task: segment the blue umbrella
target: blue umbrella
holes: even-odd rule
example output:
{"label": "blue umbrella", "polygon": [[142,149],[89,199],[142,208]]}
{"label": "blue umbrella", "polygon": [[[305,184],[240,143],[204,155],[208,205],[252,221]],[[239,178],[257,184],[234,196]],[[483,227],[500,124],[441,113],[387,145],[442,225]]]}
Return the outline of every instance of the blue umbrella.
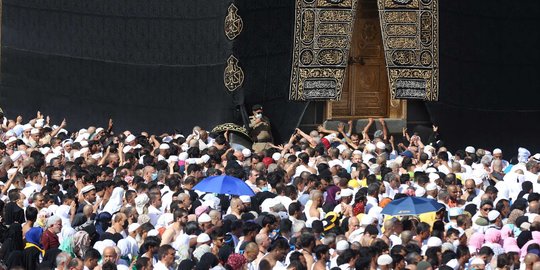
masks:
{"label": "blue umbrella", "polygon": [[245,182],[238,178],[226,175],[221,175],[219,176],[214,176],[208,177],[204,179],[199,183],[193,187],[193,189],[205,192],[208,192],[221,194],[240,195],[238,196],[245,195],[254,196],[255,194],[253,191]]}
{"label": "blue umbrella", "polygon": [[393,216],[407,216],[423,214],[424,213],[437,211],[444,207],[443,205],[432,199],[425,198],[421,197],[407,197],[398,199],[391,202],[386,205],[380,213]]}

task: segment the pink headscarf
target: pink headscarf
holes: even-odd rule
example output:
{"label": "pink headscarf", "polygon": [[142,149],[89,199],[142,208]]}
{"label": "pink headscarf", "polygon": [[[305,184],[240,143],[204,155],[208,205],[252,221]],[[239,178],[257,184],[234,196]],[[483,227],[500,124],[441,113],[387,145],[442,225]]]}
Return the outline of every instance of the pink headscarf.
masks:
{"label": "pink headscarf", "polygon": [[513,231],[509,224],[507,224],[502,227],[500,231],[502,240],[504,240],[509,237],[512,237],[513,235]]}
{"label": "pink headscarf", "polygon": [[498,230],[494,228],[489,228],[485,233],[485,242],[487,243],[491,243],[500,244],[501,240],[501,232]]}
{"label": "pink headscarf", "polygon": [[484,235],[484,234],[477,232],[470,237],[469,242],[469,248],[471,252],[472,253],[476,253],[483,245],[485,240]]}
{"label": "pink headscarf", "polygon": [[520,253],[521,255],[521,251],[518,245],[517,246],[517,241],[515,238],[509,237],[505,239],[504,240],[504,244],[503,246],[505,251],[508,252],[517,252],[519,256]]}
{"label": "pink headscarf", "polygon": [[521,249],[521,254],[523,254],[522,258],[523,257],[527,254],[527,249],[529,245],[534,244],[540,244],[540,232],[536,231],[533,231],[532,234],[532,239],[527,242]]}
{"label": "pink headscarf", "polygon": [[534,240],[538,243],[540,243],[540,232],[538,231],[532,231],[532,236],[533,240]]}

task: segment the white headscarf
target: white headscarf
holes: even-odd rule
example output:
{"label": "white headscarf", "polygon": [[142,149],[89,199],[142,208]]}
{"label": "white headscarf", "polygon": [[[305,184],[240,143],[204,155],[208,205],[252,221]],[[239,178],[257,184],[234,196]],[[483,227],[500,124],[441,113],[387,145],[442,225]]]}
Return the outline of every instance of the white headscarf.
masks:
{"label": "white headscarf", "polygon": [[122,206],[124,194],[125,192],[123,188],[121,187],[116,187],[113,191],[111,197],[105,206],[103,210],[104,212],[108,212],[112,215],[119,211]]}

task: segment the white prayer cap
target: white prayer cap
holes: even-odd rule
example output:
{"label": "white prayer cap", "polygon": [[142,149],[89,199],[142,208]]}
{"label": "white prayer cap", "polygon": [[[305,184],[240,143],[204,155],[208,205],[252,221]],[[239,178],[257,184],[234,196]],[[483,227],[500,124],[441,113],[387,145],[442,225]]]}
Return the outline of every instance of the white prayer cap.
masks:
{"label": "white prayer cap", "polygon": [[363,153],[359,150],[354,150],[352,153],[352,155],[360,155]]}
{"label": "white prayer cap", "polygon": [[159,232],[155,229],[150,230],[147,234],[147,236],[155,236],[159,235]]}
{"label": "white prayer cap", "polygon": [[476,150],[475,149],[473,146],[467,146],[465,149],[466,152],[472,154],[474,154]]}
{"label": "white prayer cap", "polygon": [[252,156],[251,155],[251,150],[246,148],[245,147],[242,151],[242,155],[247,158],[248,157]]}
{"label": "white prayer cap", "polygon": [[281,158],[281,154],[276,152],[276,153],[273,154],[272,157],[273,160],[277,161]]}
{"label": "white prayer cap", "polygon": [[81,194],[83,194],[83,195],[93,190],[95,190],[95,186],[93,185],[88,185],[84,187],[81,190]]}
{"label": "white prayer cap", "polygon": [[392,264],[393,260],[391,256],[387,254],[383,254],[378,257],[377,262],[378,265],[388,265]]}
{"label": "white prayer cap", "polygon": [[427,247],[438,247],[442,245],[442,240],[440,238],[436,237],[433,237],[433,236],[429,238],[427,242]]}
{"label": "white prayer cap", "polygon": [[124,146],[123,150],[122,150],[124,154],[129,152],[132,148],[130,145],[125,145],[127,146]]}
{"label": "white prayer cap", "polygon": [[379,141],[379,142],[376,143],[377,150],[378,149],[383,150],[385,149],[385,145],[384,143]]}
{"label": "white prayer cap", "polygon": [[129,233],[136,231],[140,226],[138,223],[133,223],[129,225],[128,230]]}
{"label": "white prayer cap", "polygon": [[15,162],[22,157],[22,152],[20,151],[15,151],[10,157],[10,159],[14,162]]}
{"label": "white prayer cap", "polygon": [[462,209],[457,207],[453,207],[448,210],[448,214],[450,217],[454,216],[458,216],[462,214],[463,212],[463,210]]}
{"label": "white prayer cap", "polygon": [[188,158],[189,155],[187,154],[189,153],[183,152],[178,155],[179,159],[179,160],[184,161]]}
{"label": "white prayer cap", "polygon": [[342,144],[341,144],[336,147],[340,152],[341,153],[347,149],[347,146],[346,146]]}
{"label": "white prayer cap", "polygon": [[336,250],[341,251],[347,250],[349,247],[349,243],[345,240],[341,240],[336,243]]}
{"label": "white prayer cap", "polygon": [[200,223],[211,222],[211,218],[208,214],[204,213],[202,214],[198,217],[198,223]]}
{"label": "white prayer cap", "polygon": [[490,222],[492,222],[496,220],[500,215],[500,213],[496,210],[491,210],[488,214],[488,218]]}
{"label": "white prayer cap", "polygon": [[247,195],[242,195],[241,197],[240,195],[240,200],[244,203],[250,203],[251,201],[251,197]]}
{"label": "white prayer cap", "polygon": [[33,128],[31,124],[25,124],[23,127],[23,129],[24,131],[29,130],[31,130]]}
{"label": "white prayer cap", "polygon": [[201,234],[197,236],[197,243],[205,243],[210,241],[211,240],[209,235],[205,233],[201,233]]}
{"label": "white prayer cap", "polygon": [[37,135],[41,132],[38,131],[40,130],[36,128],[32,128],[31,131],[31,135]]}
{"label": "white prayer cap", "polygon": [[164,143],[162,143],[159,147],[160,150],[166,150],[170,149],[170,146],[168,144]]}
{"label": "white prayer cap", "polygon": [[369,143],[367,144],[366,144],[364,149],[368,152],[373,152],[375,150],[376,146],[374,144],[370,143]]}
{"label": "white prayer cap", "polygon": [[104,128],[100,127],[98,127],[95,131],[96,134],[101,132],[104,131]]}
{"label": "white prayer cap", "polygon": [[335,159],[328,162],[329,167],[339,166],[344,167],[343,163],[339,160],[337,159]]}
{"label": "white prayer cap", "polygon": [[420,197],[424,196],[426,192],[426,190],[422,187],[418,187],[415,191],[415,196]]}
{"label": "white prayer cap", "polygon": [[502,150],[498,148],[497,148],[493,150],[493,154],[502,154]]}
{"label": "white prayer cap", "polygon": [[8,145],[18,140],[17,139],[16,137],[10,137],[6,142],[5,140],[5,144]]}
{"label": "white prayer cap", "polygon": [[429,173],[429,178],[430,182],[434,182],[436,180],[440,178],[439,174],[432,172],[433,173]]}
{"label": "white prayer cap", "polygon": [[78,133],[79,135],[84,134],[85,134],[89,131],[88,130],[83,128],[81,129],[80,129]]}
{"label": "white prayer cap", "polygon": [[136,138],[133,134],[129,134],[131,135],[128,135],[125,141],[126,143],[130,143],[136,139]]}
{"label": "white prayer cap", "polygon": [[430,191],[437,190],[437,185],[434,183],[428,183],[426,186],[426,191]]}
{"label": "white prayer cap", "polygon": [[343,199],[343,197],[348,197],[353,195],[353,190],[348,188],[346,189],[342,189],[340,193],[340,195]]}
{"label": "white prayer cap", "polygon": [[174,155],[171,155],[170,157],[169,155],[168,162],[178,162],[179,158],[178,160],[178,156]]}
{"label": "white prayer cap", "polygon": [[429,174],[429,173],[433,173],[437,172],[437,169],[433,167],[430,167],[426,169],[425,172]]}

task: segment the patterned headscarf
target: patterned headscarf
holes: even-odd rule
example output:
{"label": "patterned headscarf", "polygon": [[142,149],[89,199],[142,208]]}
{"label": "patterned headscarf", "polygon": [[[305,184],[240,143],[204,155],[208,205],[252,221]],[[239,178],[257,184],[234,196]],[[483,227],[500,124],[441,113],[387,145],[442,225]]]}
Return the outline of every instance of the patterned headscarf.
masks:
{"label": "patterned headscarf", "polygon": [[246,258],[242,255],[238,254],[233,254],[228,258],[227,262],[227,266],[228,265],[234,270],[240,270],[247,262]]}
{"label": "patterned headscarf", "polygon": [[79,231],[74,234],[74,235],[72,239],[73,243],[73,251],[79,258],[83,258],[85,252],[89,249],[91,242],[89,234],[85,231]]}

